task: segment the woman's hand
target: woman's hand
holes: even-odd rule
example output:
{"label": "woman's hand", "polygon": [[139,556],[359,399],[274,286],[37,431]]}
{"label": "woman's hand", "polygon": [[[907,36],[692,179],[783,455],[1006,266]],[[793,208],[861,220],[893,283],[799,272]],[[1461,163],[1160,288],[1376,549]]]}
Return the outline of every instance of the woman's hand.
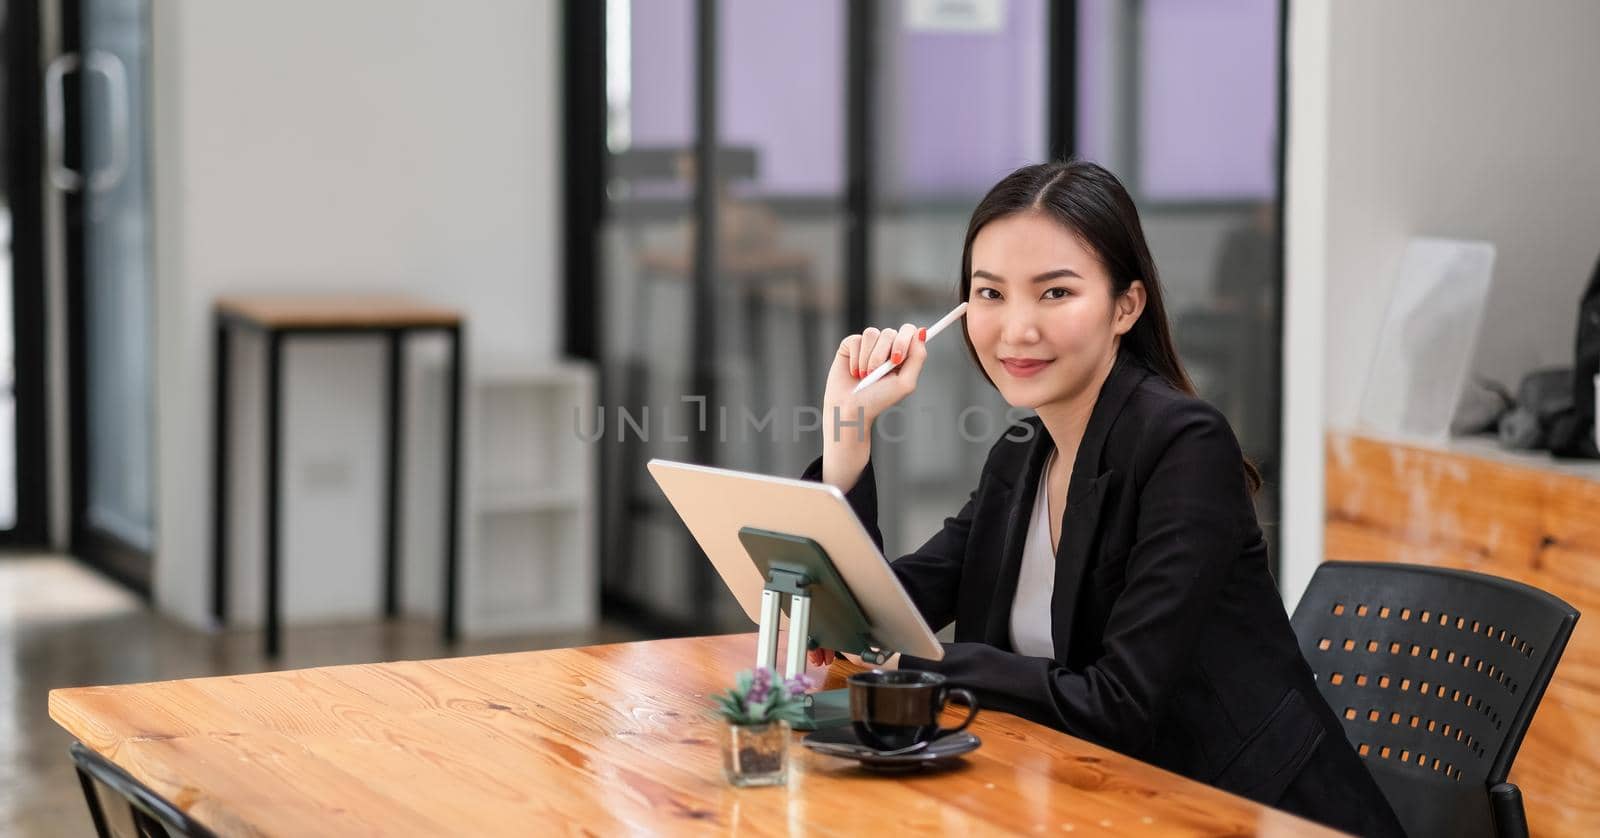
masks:
{"label": "woman's hand", "polygon": [[[898,329],[867,328],[863,333],[847,337],[840,344],[829,373],[823,401],[825,427],[831,426],[837,407],[843,423],[851,423],[864,416],[863,430],[869,429],[876,418],[914,390],[926,356],[925,340],[921,337],[926,331],[906,322]],[[852,392],[862,379],[883,363],[892,360],[901,364],[884,377],[860,393]],[[857,428],[847,424],[840,432],[840,437],[855,437]]]}
{"label": "woman's hand", "polygon": [[837,657],[837,653],[829,649],[814,648],[807,651],[807,662],[810,667],[823,667],[830,666]]}
{"label": "woman's hand", "polygon": [[[847,337],[840,344],[830,369],[822,404],[823,444],[823,480],[845,491],[851,489],[869,459],[871,429],[878,416],[913,392],[926,358],[925,331],[907,322],[898,329],[869,328],[860,334]],[[890,360],[903,363],[860,393],[852,392],[862,379],[883,363]]]}

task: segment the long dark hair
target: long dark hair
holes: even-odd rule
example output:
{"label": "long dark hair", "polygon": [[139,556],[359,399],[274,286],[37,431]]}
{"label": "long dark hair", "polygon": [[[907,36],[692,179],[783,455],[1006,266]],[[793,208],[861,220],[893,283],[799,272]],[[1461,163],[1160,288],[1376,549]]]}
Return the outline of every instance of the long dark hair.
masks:
{"label": "long dark hair", "polygon": [[[1043,212],[1077,235],[1098,255],[1110,276],[1113,297],[1124,295],[1136,279],[1144,285],[1146,301],[1143,313],[1121,340],[1120,348],[1178,390],[1193,396],[1198,394],[1177,353],[1165,308],[1157,270],[1149,250],[1135,204],[1119,180],[1105,168],[1087,161],[1038,163],[1015,170],[994,186],[976,206],[966,232],[958,290],[958,300],[970,298],[973,244],[980,230],[992,221],[1025,211]],[[1243,463],[1252,493],[1261,487],[1259,471],[1247,458]],[[963,338],[979,370],[988,378],[963,320]]]}

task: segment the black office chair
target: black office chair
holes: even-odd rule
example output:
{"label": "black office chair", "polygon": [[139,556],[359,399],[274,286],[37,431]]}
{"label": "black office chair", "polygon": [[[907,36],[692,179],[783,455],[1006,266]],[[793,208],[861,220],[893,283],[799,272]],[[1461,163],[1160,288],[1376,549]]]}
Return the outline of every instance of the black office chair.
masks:
{"label": "black office chair", "polygon": [[1390,563],[1326,562],[1318,568],[1293,617],[1294,629],[1323,696],[1343,720],[1344,728],[1411,836],[1528,836],[1520,789],[1506,781],[1515,756],[1580,614],[1556,596],[1516,582],[1472,572]]}
{"label": "black office chair", "polygon": [[[82,790],[98,836],[105,838],[126,834],[141,838],[168,838],[172,836],[189,836],[193,838],[214,838],[214,833],[140,782],[123,769],[76,741],[68,749],[74,761]],[[101,803],[100,786],[110,789],[128,804],[129,820],[114,819]]]}

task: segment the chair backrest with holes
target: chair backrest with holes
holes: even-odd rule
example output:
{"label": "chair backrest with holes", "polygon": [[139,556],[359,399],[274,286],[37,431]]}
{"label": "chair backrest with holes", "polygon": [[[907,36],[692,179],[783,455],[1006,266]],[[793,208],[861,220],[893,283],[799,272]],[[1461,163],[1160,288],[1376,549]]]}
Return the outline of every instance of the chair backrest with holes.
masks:
{"label": "chair backrest with holes", "polygon": [[[1388,563],[1326,562],[1319,567],[1293,615],[1294,630],[1320,689],[1411,835],[1461,834],[1462,828],[1487,821],[1487,787],[1506,780],[1514,757],[1579,615],[1560,598],[1520,583],[1466,571]],[[1471,831],[1492,835],[1492,824]]]}

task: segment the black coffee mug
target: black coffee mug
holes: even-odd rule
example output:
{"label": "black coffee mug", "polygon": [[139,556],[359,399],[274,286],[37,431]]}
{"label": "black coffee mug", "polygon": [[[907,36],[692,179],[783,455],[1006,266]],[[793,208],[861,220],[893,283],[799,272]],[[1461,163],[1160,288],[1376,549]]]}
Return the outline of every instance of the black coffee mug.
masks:
{"label": "black coffee mug", "polygon": [[[945,675],[930,672],[901,670],[897,671],[873,670],[848,677],[850,714],[858,741],[877,750],[900,750],[965,729],[978,714],[978,705],[973,693],[963,688],[947,686]],[[966,718],[955,728],[939,728],[939,715],[952,695],[960,696],[970,708]]]}

